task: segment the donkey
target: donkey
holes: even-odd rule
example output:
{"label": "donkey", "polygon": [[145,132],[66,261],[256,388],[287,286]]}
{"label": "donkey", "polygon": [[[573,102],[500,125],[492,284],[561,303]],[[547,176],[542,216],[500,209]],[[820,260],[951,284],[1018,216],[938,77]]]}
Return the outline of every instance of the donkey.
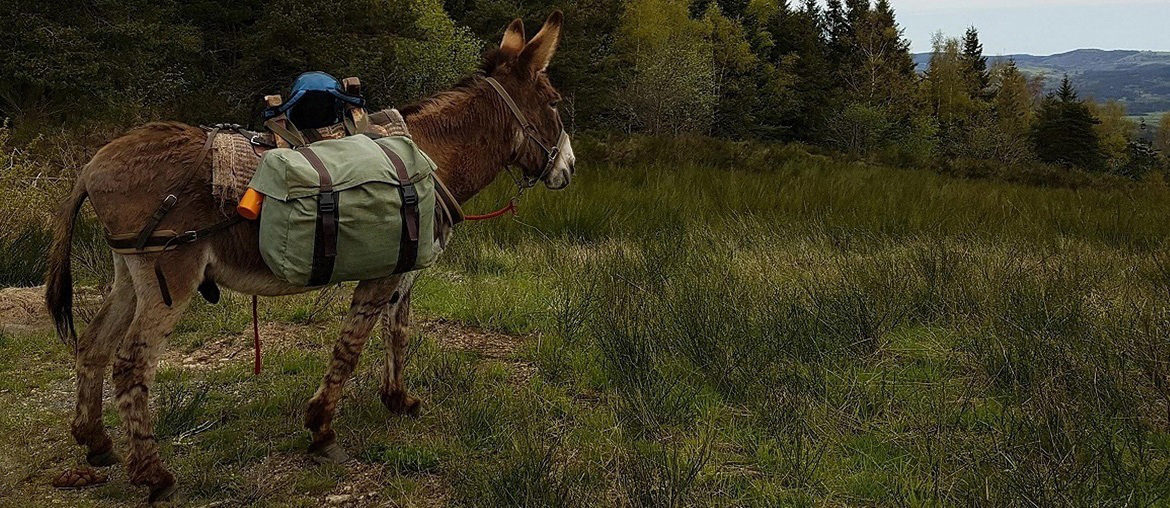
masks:
{"label": "donkey", "polygon": [[[150,487],[150,502],[169,500],[177,488],[175,478],[160,459],[149,407],[149,396],[161,350],[200,284],[209,280],[240,293],[267,296],[294,294],[311,290],[281,281],[266,267],[259,252],[257,222],[240,222],[219,233],[171,251],[142,255],[113,255],[115,275],[111,291],[79,339],[73,329],[70,255],[75,217],[87,197],[102,225],[112,234],[138,231],[166,193],[178,185],[179,202],[158,228],[181,231],[223,221],[223,213],[210,191],[210,162],[197,165],[207,134],[200,128],[166,121],[144,125],[105,145],[82,170],[71,194],[55,218],[45,298],[60,337],[75,344],[78,400],[70,431],[78,444],[85,447],[90,465],[107,467],[121,460],[101,422],[103,377],[111,362],[115,398],[129,446],[128,473],[131,484]],[[416,142],[437,164],[440,176],[460,204],[473,197],[509,165],[517,166],[530,185],[541,181],[553,191],[570,185],[576,161],[556,106],[561,98],[545,72],[559,42],[563,16],[556,10],[532,39],[527,41],[520,18],[508,25],[499,48],[486,52],[482,70],[450,89],[401,110]],[[353,371],[376,320],[381,319],[387,349],[379,397],[391,413],[416,415],[421,402],[404,391],[403,377],[414,272],[358,282],[324,379],[308,403],[304,425],[311,433],[310,455],[320,462],[341,462],[349,459],[337,442],[332,420],[344,386]],[[164,304],[153,268],[156,258],[165,268],[172,304]],[[450,230],[439,235],[444,246]],[[560,155],[548,156],[554,145]]]}

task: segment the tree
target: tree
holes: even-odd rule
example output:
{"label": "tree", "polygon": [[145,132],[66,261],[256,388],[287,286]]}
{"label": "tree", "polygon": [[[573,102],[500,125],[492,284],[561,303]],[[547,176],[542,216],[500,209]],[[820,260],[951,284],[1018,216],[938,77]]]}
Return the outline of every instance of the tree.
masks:
{"label": "tree", "polygon": [[841,61],[845,52],[844,48],[847,44],[848,36],[848,23],[846,19],[844,6],[840,0],[828,0],[824,14],[824,18],[825,30],[834,63]]}
{"label": "tree", "polygon": [[135,117],[139,110],[162,105],[193,90],[197,84],[194,71],[202,48],[199,33],[177,15],[174,2],[158,2],[143,0],[85,2],[85,7],[67,8],[55,3],[36,0],[11,0],[0,12],[0,91],[0,116],[16,118],[18,123],[32,116],[51,121],[64,121],[66,113],[75,118],[85,113],[101,114],[109,118]]}
{"label": "tree", "polygon": [[926,97],[934,115],[943,124],[957,124],[970,117],[975,112],[975,105],[969,91],[969,67],[964,54],[960,53],[960,43],[958,39],[945,37],[941,31],[934,35],[932,43],[933,49],[928,70],[925,75],[925,83]]}
{"label": "tree", "polygon": [[857,49],[863,58],[862,75],[865,81],[860,87],[864,96],[869,96],[871,104],[882,104],[893,107],[903,115],[909,116],[913,112],[915,90],[918,77],[916,73],[916,65],[910,52],[910,41],[904,37],[903,31],[898,25],[888,0],[878,0],[874,9],[868,15],[864,24],[856,30],[857,36]]}
{"label": "tree", "polygon": [[626,66],[624,83],[616,100],[622,114],[627,130],[640,130],[657,133],[708,132],[717,100],[712,49],[704,22],[690,18],[687,4],[682,0],[632,0],[627,4],[617,36],[618,54]]}
{"label": "tree", "polygon": [[1032,131],[1032,137],[1038,157],[1045,162],[1069,166],[1074,166],[1093,171],[1104,169],[1104,161],[1097,132],[1094,127],[1100,122],[1093,117],[1088,107],[1078,97],[1066,75],[1058,91],[1046,97],[1038,111],[1036,121]]}
{"label": "tree", "polygon": [[870,11],[871,5],[871,0],[845,0],[845,17],[847,34],[855,35]]}
{"label": "tree", "polygon": [[979,107],[970,95],[968,66],[960,49],[959,39],[945,37],[941,31],[934,35],[932,42],[933,51],[923,84],[924,97],[938,125],[938,135],[942,151],[947,156],[970,156],[969,144],[971,129],[978,119]]}
{"label": "tree", "polygon": [[853,11],[869,4],[867,0],[849,0],[847,16],[851,21],[852,45],[849,51],[852,56],[843,66],[843,81],[846,88],[845,92],[855,101],[884,110],[890,115],[891,125],[905,127],[916,110],[915,101],[918,77],[915,71],[915,64],[909,50],[910,44],[897,24],[894,13],[887,0],[879,0],[874,8],[863,15]]}
{"label": "tree", "polygon": [[309,70],[323,70],[339,77],[358,76],[363,80],[366,96],[376,108],[402,104],[448,87],[472,71],[479,64],[483,43],[468,30],[455,25],[444,11],[440,0],[349,0],[342,2],[320,2],[316,0],[286,0],[276,8],[267,9],[239,43],[244,50],[244,56],[235,67],[235,79],[230,80],[228,91],[236,101],[253,103],[264,93],[273,93],[288,85],[297,74]]}
{"label": "tree", "polygon": [[444,0],[445,8],[456,24],[469,27],[480,40],[495,42],[500,40],[506,26],[517,17],[522,18],[530,31],[539,27],[549,13],[556,8],[563,9],[566,22],[562,28],[561,42],[549,69],[550,76],[564,98],[559,109],[565,121],[572,126],[597,129],[611,127],[617,123],[616,116],[615,92],[621,88],[625,69],[615,50],[614,41],[625,7],[625,0],[575,0],[567,3],[554,0],[526,0],[519,2],[508,0]]}
{"label": "tree", "polygon": [[1160,119],[1154,143],[1154,147],[1165,156],[1170,157],[1170,113],[1163,113]]}
{"label": "tree", "polygon": [[1031,122],[1033,105],[1035,101],[1035,96],[1028,79],[1019,69],[1014,60],[1009,60],[1005,63],[998,65],[991,73],[994,77],[995,91],[993,97],[993,105],[996,116],[1002,126],[1012,132],[1023,133]]}
{"label": "tree", "polygon": [[743,27],[735,21],[724,16],[718,4],[713,2],[708,7],[701,20],[706,24],[707,35],[712,53],[714,86],[717,97],[711,131],[717,135],[743,138],[747,136],[756,124],[758,92],[755,85],[755,73],[759,65],[758,59],[747,40]]}
{"label": "tree", "polygon": [[1130,144],[1135,138],[1137,125],[1125,117],[1126,113],[1124,104],[1114,100],[1099,104],[1091,101],[1086,103],[1090,112],[1098,121],[1094,128],[1100,141],[1100,145],[1108,167],[1112,172],[1125,172],[1124,168],[1130,163],[1130,156],[1134,151]]}
{"label": "tree", "polygon": [[992,109],[995,119],[995,128],[1001,142],[996,145],[994,159],[1007,163],[1016,163],[1031,159],[1033,155],[1029,140],[1029,131],[1033,116],[1033,107],[1036,97],[1027,78],[1018,68],[1012,59],[1005,63],[996,65],[991,71],[993,92],[992,101]]}
{"label": "tree", "polygon": [[963,41],[962,61],[965,67],[966,80],[968,84],[968,95],[973,99],[978,100],[987,98],[986,92],[990,85],[990,75],[987,64],[987,59],[983,54],[983,46],[979,39],[978,30],[972,26],[967,29]]}
{"label": "tree", "polygon": [[784,0],[778,3],[762,1],[754,2],[750,17],[744,22],[755,29],[753,50],[759,57],[761,65],[758,74],[759,107],[755,117],[758,121],[755,132],[760,137],[813,141],[822,131],[835,89],[835,82],[824,20],[815,1],[806,0],[801,8],[792,8]]}

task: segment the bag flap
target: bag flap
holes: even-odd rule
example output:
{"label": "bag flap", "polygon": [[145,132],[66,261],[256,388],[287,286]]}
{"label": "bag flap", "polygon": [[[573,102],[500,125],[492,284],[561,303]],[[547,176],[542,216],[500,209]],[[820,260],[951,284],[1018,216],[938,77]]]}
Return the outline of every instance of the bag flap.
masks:
{"label": "bag flap", "polygon": [[[341,191],[373,182],[401,185],[395,170],[387,156],[378,145],[386,146],[400,156],[407,167],[413,183],[433,174],[436,165],[408,138],[396,136],[380,138],[376,141],[364,135],[321,141],[308,145],[318,156],[329,171],[335,190]],[[268,197],[284,201],[316,195],[319,191],[319,175],[302,154],[294,149],[280,148],[267,151],[248,186]]]}

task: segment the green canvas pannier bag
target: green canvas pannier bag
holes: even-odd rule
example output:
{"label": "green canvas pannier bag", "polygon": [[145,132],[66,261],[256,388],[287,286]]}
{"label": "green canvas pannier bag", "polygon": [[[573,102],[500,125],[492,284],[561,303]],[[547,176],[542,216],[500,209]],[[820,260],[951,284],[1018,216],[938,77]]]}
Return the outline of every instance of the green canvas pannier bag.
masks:
{"label": "green canvas pannier bag", "polygon": [[[265,196],[260,215],[260,248],[264,261],[277,276],[294,285],[317,286],[344,281],[371,279],[428,267],[434,263],[438,255],[435,239],[437,218],[454,216],[446,207],[452,200],[435,176],[435,163],[407,137],[397,136],[375,138],[365,134],[321,141],[298,148],[278,148],[266,152],[249,186]],[[436,217],[436,206],[444,207]]]}

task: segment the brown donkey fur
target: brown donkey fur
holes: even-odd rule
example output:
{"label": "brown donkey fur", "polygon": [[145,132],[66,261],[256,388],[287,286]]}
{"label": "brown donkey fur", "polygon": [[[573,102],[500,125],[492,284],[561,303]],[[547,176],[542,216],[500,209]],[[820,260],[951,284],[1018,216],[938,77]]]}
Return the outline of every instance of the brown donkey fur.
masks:
{"label": "brown donkey fur", "polygon": [[[210,191],[209,162],[194,168],[207,136],[202,129],[176,123],[152,123],[131,131],[102,148],[81,172],[73,192],[57,216],[45,298],[61,336],[76,343],[77,403],[71,431],[93,465],[109,465],[120,461],[101,422],[103,377],[111,361],[115,397],[129,443],[128,471],[132,484],[150,486],[152,502],[169,498],[176,482],[159,457],[149,409],[149,394],[161,350],[201,281],[209,279],[241,293],[270,296],[308,291],[279,280],[265,267],[258,248],[258,223],[242,222],[221,233],[171,251],[145,255],[114,255],[115,277],[112,290],[79,339],[73,331],[70,247],[75,216],[87,196],[106,230],[111,233],[137,232],[168,191],[180,197],[179,203],[158,228],[184,232],[225,220]],[[526,42],[519,18],[507,28],[500,49],[488,54],[483,71],[454,88],[402,111],[416,141],[438,164],[440,176],[461,203],[488,185],[506,165],[515,164],[530,178],[541,177],[549,188],[568,186],[575,160],[566,138],[553,171],[543,174],[545,154],[526,138],[502,99],[482,78],[487,75],[500,81],[544,140],[555,141],[562,126],[555,106],[559,97],[544,71],[558,43],[562,18],[556,11],[532,40]],[[394,413],[415,413],[420,402],[406,393],[403,380],[411,288],[415,273],[362,281],[358,284],[324,379],[308,404],[305,425],[312,435],[311,453],[321,461],[340,461],[348,458],[337,443],[331,423],[343,386],[353,371],[374,324],[381,316],[387,345],[381,400]],[[169,306],[163,302],[152,266],[160,259],[174,303]]]}

